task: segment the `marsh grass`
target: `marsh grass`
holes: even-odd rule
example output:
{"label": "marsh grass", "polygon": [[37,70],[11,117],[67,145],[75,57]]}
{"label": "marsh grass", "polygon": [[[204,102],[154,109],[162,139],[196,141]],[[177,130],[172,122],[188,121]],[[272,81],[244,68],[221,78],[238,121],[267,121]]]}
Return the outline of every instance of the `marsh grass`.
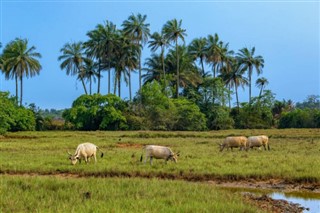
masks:
{"label": "marsh grass", "polygon": [[206,184],[199,184],[187,182],[166,180],[150,179],[106,178],[68,178],[64,177],[26,176],[15,176],[1,175],[0,178],[1,183],[0,188],[0,211],[3,212],[260,212],[255,207],[249,206],[242,201],[236,194],[230,193]]}
{"label": "marsh grass", "polygon": [[[67,173],[78,174],[82,176],[96,176],[151,177],[175,179],[198,180],[222,179],[229,180],[240,180],[250,178],[261,180],[266,180],[272,178],[280,178],[288,181],[303,182],[320,182],[320,134],[319,129],[291,129],[279,130],[273,129],[271,130],[232,130],[209,132],[106,132],[99,131],[95,132],[20,132],[7,134],[5,138],[0,139],[0,172],[5,173],[25,173],[52,174]],[[223,138],[229,135],[257,135],[260,134],[273,135],[270,139],[271,151],[258,150],[240,151],[236,150],[219,152],[218,144],[222,142]],[[72,167],[67,159],[67,151],[74,152],[78,144],[89,141],[99,146],[106,153],[103,158],[98,157],[98,163],[87,165],[83,163]],[[163,160],[154,160],[153,166],[139,162],[142,152],[142,147],[147,144],[153,144],[169,146],[174,151],[180,151],[181,155],[177,164],[170,162],[166,165]]]}

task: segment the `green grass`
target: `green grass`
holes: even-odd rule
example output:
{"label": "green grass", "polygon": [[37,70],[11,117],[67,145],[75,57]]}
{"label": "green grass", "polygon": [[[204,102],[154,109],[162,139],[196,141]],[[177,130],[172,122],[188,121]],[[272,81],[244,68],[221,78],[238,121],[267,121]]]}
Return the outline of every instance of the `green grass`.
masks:
{"label": "green grass", "polygon": [[256,207],[246,205],[238,195],[214,187],[208,184],[199,184],[180,181],[160,180],[156,179],[100,178],[72,178],[68,177],[26,176],[16,176],[0,175],[0,212],[249,212],[260,212]]}
{"label": "green grass", "polygon": [[[209,184],[196,182],[186,182],[181,180],[190,180],[203,181],[212,179],[231,180],[242,180],[246,179],[267,180],[271,178],[277,178],[289,181],[320,183],[320,129],[295,129],[273,130],[236,130],[205,132],[152,132],[148,131],[130,132],[70,132],[66,131],[48,132],[25,132],[9,133],[0,140],[0,212],[176,212],[257,212],[258,210],[243,202],[239,194],[217,188]],[[230,135],[256,135],[259,134],[273,135],[270,140],[271,151],[227,151],[219,152],[218,143],[222,142],[223,138]],[[142,150],[144,144],[153,144],[169,146],[175,151],[180,151],[181,155],[177,164],[170,162],[166,165],[163,160],[154,160],[154,165],[144,164],[139,161]],[[73,153],[79,143],[88,142],[98,145],[105,153],[104,158],[98,158],[97,164],[79,164],[72,166],[67,158],[67,150]],[[84,196],[88,192],[90,197]]]}
{"label": "green grass", "polygon": [[[28,173],[32,172],[40,174],[69,173],[93,176],[123,176],[164,177],[180,179],[205,180],[214,178],[219,179],[235,180],[248,178],[261,179],[278,178],[290,181],[305,182],[320,182],[320,160],[319,156],[320,146],[320,134],[319,129],[298,129],[274,130],[235,130],[208,132],[79,132],[26,132],[10,133],[0,140],[0,172],[5,173]],[[236,150],[219,152],[218,144],[228,135],[255,135],[262,134],[272,135],[270,141],[271,151],[257,150],[245,152]],[[73,153],[78,144],[87,141],[94,143],[105,151],[105,158],[98,158],[97,164],[71,166],[67,158],[67,150]],[[144,164],[139,161],[142,150],[141,146],[146,144],[153,144],[170,146],[175,151],[180,151],[181,155],[177,164],[170,162],[166,165],[162,160],[154,160],[154,165]]]}

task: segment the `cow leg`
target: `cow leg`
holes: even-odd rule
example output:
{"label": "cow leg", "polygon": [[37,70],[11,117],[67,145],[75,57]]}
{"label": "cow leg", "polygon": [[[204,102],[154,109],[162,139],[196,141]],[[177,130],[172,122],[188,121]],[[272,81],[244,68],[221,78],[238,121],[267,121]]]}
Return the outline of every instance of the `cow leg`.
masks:
{"label": "cow leg", "polygon": [[263,144],[264,149],[266,152],[267,149],[265,144]]}
{"label": "cow leg", "polygon": [[153,157],[151,155],[150,157],[150,165],[152,165],[152,161]]}
{"label": "cow leg", "polygon": [[94,156],[95,164],[97,162],[96,155],[97,154],[92,155]]}

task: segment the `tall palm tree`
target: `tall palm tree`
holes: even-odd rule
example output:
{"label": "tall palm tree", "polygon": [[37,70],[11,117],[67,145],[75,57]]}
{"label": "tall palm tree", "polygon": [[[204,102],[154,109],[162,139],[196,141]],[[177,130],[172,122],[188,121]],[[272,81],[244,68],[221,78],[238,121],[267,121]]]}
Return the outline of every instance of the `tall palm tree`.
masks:
{"label": "tall palm tree", "polygon": [[218,66],[221,61],[221,41],[219,41],[219,37],[218,34],[214,34],[214,36],[212,35],[208,35],[207,40],[207,44],[205,48],[207,62],[212,64],[213,73],[213,77],[215,78],[218,71]]}
{"label": "tall palm tree", "polygon": [[176,47],[176,71],[176,79],[177,77],[176,84],[176,96],[178,99],[179,95],[179,58],[178,45],[178,41],[179,37],[184,43],[184,38],[187,34],[186,35],[186,30],[182,28],[182,20],[178,21],[175,19],[168,21],[167,22],[163,27],[162,31],[166,39],[168,39],[169,42],[174,42]]}
{"label": "tall palm tree", "polygon": [[261,97],[262,93],[265,86],[268,85],[269,82],[266,78],[262,77],[263,78],[258,78],[256,81],[256,85],[259,89],[260,87],[259,100]]}
{"label": "tall palm tree", "polygon": [[144,65],[145,65],[144,71],[147,71],[147,73],[143,75],[142,74],[142,78],[144,79],[144,86],[146,83],[150,83],[154,80],[160,82],[161,78],[162,66],[162,58],[161,56],[156,54],[152,54],[150,58],[147,58]]}
{"label": "tall palm tree", "polygon": [[95,82],[96,82],[96,79],[100,80],[100,74],[98,70],[99,65],[98,63],[94,63],[94,61],[90,59],[87,59],[83,61],[85,62],[84,64],[78,77],[80,81],[82,79],[80,78],[87,79],[88,82],[89,80],[89,94],[92,95],[92,81]]}
{"label": "tall palm tree", "polygon": [[141,90],[141,48],[142,50],[144,44],[148,41],[148,37],[150,36],[150,30],[149,28],[150,24],[146,23],[145,23],[147,16],[145,15],[141,15],[139,12],[136,16],[132,14],[128,18],[128,20],[125,20],[122,25],[124,34],[130,38],[139,48],[139,90]]}
{"label": "tall palm tree", "polygon": [[84,47],[82,42],[75,42],[73,43],[66,43],[60,51],[63,54],[57,58],[59,59],[57,60],[62,61],[62,62],[60,66],[61,70],[66,69],[66,74],[69,75],[73,76],[74,75],[78,75],[81,81],[86,95],[88,94],[84,80],[83,75],[79,75],[81,72],[82,67],[85,59],[84,52]]}
{"label": "tall palm tree", "polygon": [[161,48],[161,52],[160,54],[162,66],[162,71],[164,82],[164,88],[166,88],[166,77],[165,68],[164,55],[165,47],[169,46],[168,45],[168,43],[162,32],[161,34],[157,32],[156,32],[151,35],[151,39],[149,42],[149,47],[150,47],[152,52],[155,52],[159,47]]}
{"label": "tall palm tree", "polygon": [[241,70],[246,70],[248,71],[249,87],[249,104],[251,104],[251,81],[253,69],[255,68],[256,71],[259,76],[262,72],[262,68],[264,67],[264,60],[262,56],[255,56],[255,47],[253,47],[250,51],[248,48],[244,48],[239,50],[239,53],[237,53],[237,60],[238,60],[241,67]]}
{"label": "tall palm tree", "polygon": [[101,73],[104,69],[108,69],[108,93],[110,93],[111,79],[111,68],[112,60],[114,49],[115,44],[114,43],[115,37],[117,33],[116,25],[109,21],[107,21],[102,24],[98,24],[94,30],[88,32],[87,35],[90,39],[84,43],[85,47],[87,48],[86,52],[89,57],[94,57],[98,62],[98,73],[100,77],[98,77],[98,94],[100,91],[100,81]]}
{"label": "tall palm tree", "polygon": [[191,54],[194,58],[196,60],[199,58],[202,70],[202,75],[204,78],[205,74],[204,65],[204,61],[206,57],[206,54],[205,47],[207,43],[207,42],[206,38],[195,38],[190,44],[188,48],[189,54]]}
{"label": "tall palm tree", "polygon": [[20,106],[22,106],[23,94],[23,77],[32,77],[39,74],[42,67],[41,68],[40,62],[36,59],[41,58],[41,53],[35,52],[36,48],[35,46],[28,47],[28,39],[18,39],[18,38],[8,44],[4,50],[4,69],[6,73],[6,77],[15,77],[16,81],[16,99],[18,96],[18,85],[17,81],[20,80]]}
{"label": "tall palm tree", "polygon": [[241,86],[244,90],[244,86],[247,85],[248,85],[248,79],[243,76],[243,72],[240,68],[240,64],[236,62],[232,64],[232,72],[229,73],[230,83],[231,86],[235,86],[234,87],[236,94],[236,98],[238,111],[238,113],[240,109],[239,104],[238,91],[238,87]]}

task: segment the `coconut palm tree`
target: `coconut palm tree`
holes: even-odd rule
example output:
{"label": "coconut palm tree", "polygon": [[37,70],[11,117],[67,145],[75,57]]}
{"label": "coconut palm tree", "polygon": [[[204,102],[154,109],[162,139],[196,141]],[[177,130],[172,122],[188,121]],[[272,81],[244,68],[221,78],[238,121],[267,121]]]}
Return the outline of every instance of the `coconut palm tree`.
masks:
{"label": "coconut palm tree", "polygon": [[268,85],[269,82],[268,81],[266,78],[262,77],[263,78],[258,78],[256,81],[256,85],[259,89],[260,87],[259,100],[261,97],[262,93],[265,86]]}
{"label": "coconut palm tree", "polygon": [[20,81],[20,106],[22,106],[23,94],[23,78],[24,76],[28,78],[39,74],[42,67],[41,68],[40,62],[36,59],[41,58],[41,53],[35,52],[36,48],[35,46],[28,47],[28,39],[20,39],[18,38],[8,44],[4,50],[4,68],[6,77],[13,78],[13,76],[16,80],[16,99],[18,96],[18,78]]}
{"label": "coconut palm tree", "polygon": [[100,63],[94,63],[94,61],[90,59],[86,59],[85,61],[84,59],[84,64],[81,69],[81,71],[78,76],[78,79],[81,80],[81,78],[86,79],[89,81],[89,94],[92,95],[92,81],[95,82],[96,82],[96,79],[100,80],[100,74],[98,70],[99,64]]}
{"label": "coconut palm tree", "polygon": [[240,68],[240,64],[235,61],[232,66],[232,72],[229,73],[230,83],[231,86],[235,86],[234,87],[236,94],[236,98],[238,111],[238,113],[240,109],[239,104],[238,91],[238,87],[241,86],[244,90],[244,86],[247,85],[248,85],[248,79],[243,76],[243,72]]}
{"label": "coconut palm tree", "polygon": [[251,81],[253,69],[255,68],[256,71],[259,76],[262,72],[262,68],[264,67],[264,60],[262,56],[255,56],[255,47],[254,47],[250,50],[247,48],[240,49],[239,52],[236,57],[239,63],[241,68],[239,69],[243,70],[247,70],[248,71],[249,87],[249,104],[251,104]]}
{"label": "coconut palm tree", "polygon": [[164,88],[166,88],[166,76],[165,69],[164,54],[165,48],[168,47],[168,43],[166,39],[162,33],[160,33],[156,32],[151,35],[151,39],[149,42],[149,47],[150,47],[152,52],[155,52],[159,47],[161,48],[161,52],[160,54],[162,66],[162,71],[164,82]]}
{"label": "coconut palm tree", "polygon": [[219,37],[218,34],[214,34],[214,36],[212,35],[208,35],[207,40],[207,44],[205,48],[207,62],[212,64],[213,73],[213,77],[215,78],[219,68],[218,66],[222,59],[221,58],[221,41],[219,41]]}
{"label": "coconut palm tree", "polygon": [[148,41],[148,37],[150,36],[150,30],[149,28],[150,24],[146,23],[145,23],[147,16],[145,15],[141,15],[139,12],[136,16],[132,14],[128,18],[128,20],[126,20],[122,23],[124,35],[128,36],[134,44],[135,43],[139,48],[139,76],[139,90],[141,90],[141,48],[142,50],[144,44]]}
{"label": "coconut palm tree", "polygon": [[194,61],[195,60],[199,59],[200,61],[201,66],[202,70],[202,77],[206,76],[205,75],[204,65],[204,61],[206,57],[206,54],[205,47],[207,43],[207,42],[206,38],[195,38],[190,44],[188,48],[189,54],[190,54],[194,57]]}
{"label": "coconut palm tree", "polygon": [[144,65],[145,65],[145,68],[142,70],[146,71],[146,74],[142,75],[143,81],[145,86],[146,83],[150,83],[154,80],[160,82],[161,78],[162,68],[162,56],[156,54],[152,54],[150,58],[147,58]]}
{"label": "coconut palm tree", "polygon": [[178,21],[175,19],[168,21],[167,22],[163,27],[162,32],[167,40],[170,42],[174,42],[176,47],[176,96],[178,99],[179,95],[179,81],[180,83],[179,76],[179,58],[178,45],[178,41],[179,37],[184,43],[184,38],[187,34],[186,35],[186,30],[182,28],[182,20]]}
{"label": "coconut palm tree", "polygon": [[109,21],[107,21],[102,24],[98,24],[94,30],[88,32],[87,35],[90,39],[84,43],[85,47],[87,48],[86,52],[90,58],[92,57],[98,60],[98,73],[100,77],[98,77],[98,94],[100,91],[100,81],[101,73],[104,69],[108,69],[108,93],[110,93],[111,79],[111,68],[112,60],[114,49],[114,38],[117,33],[116,25]]}
{"label": "coconut palm tree", "polygon": [[61,70],[66,69],[66,74],[69,75],[73,76],[74,75],[78,75],[81,81],[86,95],[88,94],[84,80],[83,75],[81,75],[81,70],[85,59],[84,52],[84,47],[82,42],[75,42],[73,43],[67,43],[59,50],[63,54],[57,58],[59,59],[57,60],[62,61],[62,62],[60,66]]}

